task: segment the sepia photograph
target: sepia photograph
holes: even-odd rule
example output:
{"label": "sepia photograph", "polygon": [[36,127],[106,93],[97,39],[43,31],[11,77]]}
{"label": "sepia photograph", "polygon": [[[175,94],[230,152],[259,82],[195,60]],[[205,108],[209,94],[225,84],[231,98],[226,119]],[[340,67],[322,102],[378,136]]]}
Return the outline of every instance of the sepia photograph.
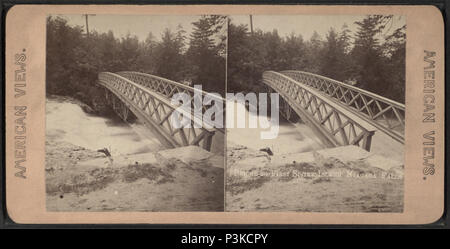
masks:
{"label": "sepia photograph", "polygon": [[[309,212],[368,212],[403,213],[404,200],[405,83],[406,20],[402,15],[230,15],[228,27],[227,80],[227,92],[240,93],[243,99],[227,99],[227,124],[235,124],[227,127],[226,211],[234,212],[259,211],[263,212],[284,211]],[[240,123],[229,119],[230,110],[245,110],[238,116],[247,121]]]}
{"label": "sepia photograph", "polygon": [[[11,5],[5,12],[5,213],[12,224],[88,224],[156,226],[178,225],[214,227],[240,225],[287,226],[310,225],[399,225],[440,224],[445,208],[445,20],[437,6],[349,5],[266,5],[262,4],[198,5],[96,5]],[[203,235],[188,233],[177,239],[190,246]]]}
{"label": "sepia photograph", "polygon": [[[53,14],[46,17],[46,122],[45,163],[46,203],[47,211],[144,211],[148,212],[175,211],[224,211],[224,166],[225,133],[223,125],[204,125],[205,122],[216,123],[221,121],[218,114],[223,115],[223,101],[221,97],[225,92],[227,24],[227,17],[218,15],[103,15],[89,14],[67,15]],[[201,120],[209,114],[213,118]],[[211,115],[211,106],[217,107]]]}

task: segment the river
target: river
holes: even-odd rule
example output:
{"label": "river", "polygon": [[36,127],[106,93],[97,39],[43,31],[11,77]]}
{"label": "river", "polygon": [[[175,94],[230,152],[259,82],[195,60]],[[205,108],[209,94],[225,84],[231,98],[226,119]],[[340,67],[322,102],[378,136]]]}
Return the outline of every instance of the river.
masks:
{"label": "river", "polygon": [[62,141],[93,150],[107,148],[112,155],[128,155],[137,154],[160,150],[162,147],[160,143],[146,128],[139,124],[129,124],[125,123],[119,119],[114,120],[85,113],[76,101],[69,101],[63,98],[49,98],[46,104],[46,137],[55,141]]}
{"label": "river", "polygon": [[[300,123],[291,123],[280,117],[280,121],[278,127],[278,136],[273,139],[261,139],[260,136],[261,132],[267,131],[270,129],[256,128],[227,128],[227,141],[231,142],[235,144],[243,145],[249,148],[256,150],[263,148],[269,147],[274,154],[286,154],[306,152],[312,151],[325,148],[325,147],[321,141],[307,125]],[[248,123],[250,116],[256,116],[245,109],[245,117]],[[237,111],[237,103],[235,109],[235,114]],[[236,119],[234,127],[237,127]]]}

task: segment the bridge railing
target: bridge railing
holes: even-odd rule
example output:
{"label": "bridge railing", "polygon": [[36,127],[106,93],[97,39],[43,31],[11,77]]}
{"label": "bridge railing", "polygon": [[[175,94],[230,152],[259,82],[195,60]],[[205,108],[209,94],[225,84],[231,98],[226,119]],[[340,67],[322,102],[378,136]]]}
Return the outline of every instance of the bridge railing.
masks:
{"label": "bridge railing", "polygon": [[[159,93],[163,95],[169,99],[174,95],[178,93],[184,93],[190,96],[191,105],[193,114],[195,108],[202,108],[202,114],[206,112],[212,105],[216,104],[215,101],[222,101],[222,112],[217,112],[216,114],[224,116],[223,112],[225,111],[225,99],[217,95],[213,95],[206,92],[202,90],[196,89],[187,85],[176,82],[171,80],[156,76],[148,74],[137,72],[127,71],[123,71],[117,73],[117,74],[151,90]],[[208,99],[212,101],[207,105],[196,106],[195,103],[202,103],[202,100],[208,95]],[[220,128],[219,127],[218,131],[224,132],[224,129]]]}
{"label": "bridge railing", "polygon": [[313,129],[318,130],[321,136],[326,140],[329,145],[334,146],[354,145],[359,146],[368,151],[370,150],[372,137],[377,129],[367,122],[323,95],[315,89],[300,83],[293,79],[277,72],[269,71],[263,72],[263,82],[280,94],[283,98],[304,121],[310,124]]}
{"label": "bridge railing", "polygon": [[314,88],[331,97],[340,103],[352,110],[358,115],[370,122],[380,130],[387,134],[398,142],[404,143],[405,119],[405,105],[354,86],[350,85],[325,77],[306,72],[289,70],[287,71],[282,71],[281,73],[301,83]]}
{"label": "bridge railing", "polygon": [[[145,87],[119,75],[107,72],[103,72],[98,74],[99,83],[105,87],[123,102],[139,119],[151,124],[151,127],[164,137],[171,147],[175,147],[193,145],[201,145],[207,150],[211,150],[212,142],[212,138],[215,134],[216,129],[212,128],[206,128],[200,119],[196,117],[190,112],[184,110],[179,106],[172,104],[170,100],[163,96]],[[189,125],[183,127],[177,128],[178,126],[173,124],[174,120],[170,117],[176,110],[185,117],[189,117]]]}

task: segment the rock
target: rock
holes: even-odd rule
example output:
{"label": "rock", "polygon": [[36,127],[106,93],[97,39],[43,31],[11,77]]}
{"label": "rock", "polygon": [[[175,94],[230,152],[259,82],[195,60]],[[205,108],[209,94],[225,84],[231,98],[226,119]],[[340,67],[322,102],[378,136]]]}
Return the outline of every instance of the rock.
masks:
{"label": "rock", "polygon": [[387,171],[393,168],[402,167],[403,165],[403,163],[397,161],[380,155],[374,154],[368,157],[364,160],[368,165],[372,167],[376,167],[384,170]]}
{"label": "rock", "polygon": [[346,146],[322,150],[314,152],[314,156],[317,166],[333,169],[344,168],[357,172],[367,174],[372,174],[378,177],[382,177],[403,178],[404,171],[404,167],[403,163],[387,157],[369,152],[359,147],[351,145],[353,146]]}
{"label": "rock", "polygon": [[104,153],[107,157],[111,157],[111,155],[108,149],[106,148],[102,148],[104,149],[100,149],[96,151],[99,152]]}
{"label": "rock", "polygon": [[175,158],[180,160],[187,164],[197,161],[205,159],[213,156],[214,154],[205,150],[198,146],[185,146],[187,147],[182,147],[171,149],[164,150],[157,152],[158,155],[163,158],[168,159]]}
{"label": "rock", "polygon": [[399,166],[393,167],[392,168],[388,170],[388,174],[391,176],[401,179],[405,178],[404,177],[404,165]]}
{"label": "rock", "polygon": [[215,155],[207,159],[211,166],[221,168],[223,169],[224,167],[224,157],[219,155]]}
{"label": "rock", "polygon": [[276,155],[272,157],[271,158],[271,163],[267,166],[273,167],[286,166],[284,165],[299,163],[306,163],[311,164],[315,163],[315,158],[313,154],[313,152],[306,152],[302,153],[297,153],[281,155]]}
{"label": "rock", "polygon": [[198,146],[185,146],[187,147],[182,147],[171,149],[159,151],[155,155],[159,163],[166,161],[166,162],[170,161],[174,159],[179,160],[187,164],[195,164],[201,162],[203,166],[204,164],[220,168],[224,169],[224,157],[220,155],[216,155],[210,152],[209,152]]}
{"label": "rock", "polygon": [[269,156],[273,156],[273,154],[272,150],[268,147],[260,149],[260,151],[266,152]]}
{"label": "rock", "polygon": [[268,165],[270,161],[267,157],[252,157],[237,161],[235,164],[231,165],[227,165],[227,167],[229,167],[233,169],[242,170],[249,170],[253,168],[260,168],[264,167]]}
{"label": "rock", "polygon": [[96,114],[96,111],[92,108],[86,104],[82,103],[83,104],[79,104],[82,109],[85,113],[92,114]]}
{"label": "rock", "polygon": [[352,145],[348,145],[350,146],[345,146],[339,147],[320,150],[313,152],[314,157],[316,162],[318,166],[327,168],[334,167],[345,167],[349,164],[354,163],[358,161],[362,161],[367,158],[371,154],[369,152],[359,147]]}
{"label": "rock", "polygon": [[144,164],[148,163],[150,164],[154,164],[158,162],[155,156],[155,154],[151,153],[144,153],[140,154],[121,156],[114,156],[113,158],[107,157],[93,159],[77,163],[77,167],[90,167],[94,166],[99,167],[121,167],[130,165],[138,163],[139,164]]}

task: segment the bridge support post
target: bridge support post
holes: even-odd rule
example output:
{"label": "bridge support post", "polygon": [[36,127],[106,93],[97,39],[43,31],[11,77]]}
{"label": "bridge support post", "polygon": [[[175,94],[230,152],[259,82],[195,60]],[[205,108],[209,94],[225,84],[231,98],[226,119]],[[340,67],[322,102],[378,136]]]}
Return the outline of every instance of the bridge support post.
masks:
{"label": "bridge support post", "polygon": [[[303,120],[295,111],[290,105],[288,101],[287,101],[282,97],[280,98],[279,99],[279,107],[280,115],[288,121],[294,123],[300,122],[304,122]],[[269,89],[271,88],[269,87],[268,87]],[[274,91],[272,90],[271,90],[272,92]]]}
{"label": "bridge support post", "polygon": [[370,151],[371,145],[372,137],[374,134],[374,133],[372,130],[371,132],[367,132],[364,136],[363,141],[362,148],[366,150],[366,151]]}
{"label": "bridge support post", "polygon": [[114,96],[110,96],[112,97],[111,100],[111,104],[114,111],[116,111],[116,97]]}
{"label": "bridge support post", "polygon": [[107,100],[107,103],[111,105],[114,111],[123,121],[127,122],[129,119],[130,115],[130,111],[127,106],[126,104],[125,104],[115,96],[113,94],[107,93],[106,92],[105,96]]}
{"label": "bridge support post", "polygon": [[113,97],[109,91],[109,89],[108,91],[105,87],[104,92],[105,90],[105,99],[107,104],[110,105],[112,104],[112,99]]}
{"label": "bridge support post", "polygon": [[122,117],[124,121],[127,121],[128,120],[129,112],[129,111],[126,105],[124,104],[121,105],[122,109],[122,113],[123,117]]}
{"label": "bridge support post", "polygon": [[214,134],[215,133],[208,133],[207,135],[206,133],[203,143],[203,148],[208,151],[210,151],[211,150],[212,138]]}

